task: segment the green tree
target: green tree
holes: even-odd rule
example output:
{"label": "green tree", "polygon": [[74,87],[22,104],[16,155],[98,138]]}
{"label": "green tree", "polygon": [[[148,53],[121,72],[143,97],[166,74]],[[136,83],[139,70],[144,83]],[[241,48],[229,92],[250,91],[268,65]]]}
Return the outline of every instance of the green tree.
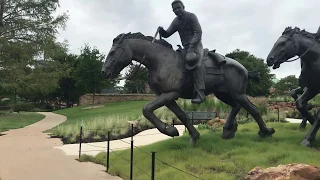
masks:
{"label": "green tree", "polygon": [[[66,14],[54,15],[55,11],[59,6],[59,0],[0,0],[0,77],[1,75],[0,85],[2,90],[14,96],[14,98],[19,94],[23,96],[24,95],[31,91],[41,92],[47,94],[56,87],[60,72],[57,73],[58,65],[52,61],[52,56],[58,53],[56,48],[52,48],[52,44],[61,47],[61,45],[55,42],[58,28],[64,28],[68,17]],[[58,49],[63,51],[63,48]]]}
{"label": "green tree", "polygon": [[62,66],[65,73],[59,81],[59,87],[56,89],[57,90],[49,95],[53,98],[54,98],[58,99],[58,103],[61,104],[62,102],[66,102],[67,107],[71,107],[73,104],[78,103],[79,98],[84,92],[85,91],[81,88],[76,87],[76,79],[75,72],[78,66],[79,62],[79,60],[78,55],[72,54],[65,54],[61,56],[56,58],[55,61],[60,62]]}
{"label": "green tree", "polygon": [[138,70],[139,65],[137,64],[133,64],[129,65],[129,68],[125,75],[131,77],[125,81],[124,89],[125,87],[126,92],[131,93],[145,93],[145,86],[147,82],[148,71],[147,68],[142,65],[141,65],[139,69]]}
{"label": "green tree", "polygon": [[81,53],[79,57],[79,63],[76,70],[75,71],[74,77],[76,80],[76,86],[77,88],[81,88],[85,93],[93,93],[93,103],[94,105],[95,93],[97,93],[101,88],[108,87],[115,87],[118,82],[118,80],[105,80],[101,71],[105,55],[101,54],[98,49],[94,47],[95,48],[88,47],[90,46],[86,44],[84,48],[81,49]]}
{"label": "green tree", "polygon": [[266,64],[265,64],[263,59],[255,57],[255,56],[246,51],[242,51],[238,49],[237,49],[232,52],[225,55],[228,57],[234,59],[243,65],[249,71],[256,71],[260,73],[260,78],[261,78],[259,82],[251,80],[248,82],[247,93],[249,95],[254,97],[255,96],[264,96],[269,95],[269,90],[271,87],[273,82],[272,81],[273,76],[274,78],[274,74],[270,74],[270,70]]}
{"label": "green tree", "polygon": [[299,87],[298,80],[294,75],[290,75],[281,79],[274,85],[275,91],[276,94],[278,95],[282,95],[286,94],[291,90]]}

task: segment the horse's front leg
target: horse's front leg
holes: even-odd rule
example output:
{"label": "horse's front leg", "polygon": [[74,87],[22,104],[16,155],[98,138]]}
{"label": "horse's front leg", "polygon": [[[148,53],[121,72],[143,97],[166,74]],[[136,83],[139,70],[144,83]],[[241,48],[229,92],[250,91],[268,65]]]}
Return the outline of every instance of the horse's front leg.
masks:
{"label": "horse's front leg", "polygon": [[303,93],[296,101],[296,106],[298,110],[299,110],[302,115],[303,116],[311,123],[309,124],[313,124],[315,120],[315,118],[308,112],[307,107],[307,102],[318,94],[318,92],[313,90],[311,90],[307,88],[306,87]]}
{"label": "horse's front leg", "polygon": [[190,142],[194,145],[199,138],[200,134],[199,133],[188,118],[185,112],[179,107],[175,101],[171,103],[166,105],[168,109],[170,109],[179,119],[185,126],[188,130],[190,133],[191,139],[190,137]]}
{"label": "horse's front leg", "polygon": [[[300,95],[304,93],[304,89],[302,87],[298,87],[300,88],[292,89],[290,92],[291,97],[294,98],[295,102],[297,100]],[[300,125],[300,129],[305,129],[307,121],[306,117],[305,117],[300,113],[302,117],[302,121]],[[307,105],[307,111],[311,110],[309,105]]]}
{"label": "horse's front leg", "polygon": [[168,93],[165,93],[161,94],[155,99],[149,103],[144,106],[142,111],[145,118],[149,120],[160,132],[167,135],[172,137],[177,136],[179,136],[179,133],[175,127],[171,126],[166,123],[162,122],[159,118],[157,118],[153,112],[157,109],[163,106],[173,102],[178,98],[178,93],[176,92],[172,92]]}
{"label": "horse's front leg", "polygon": [[315,138],[320,126],[320,122],[319,117],[320,111],[317,115],[316,120],[312,126],[312,127],[308,132],[305,138],[301,144],[308,147],[311,146],[311,141],[315,140]]}

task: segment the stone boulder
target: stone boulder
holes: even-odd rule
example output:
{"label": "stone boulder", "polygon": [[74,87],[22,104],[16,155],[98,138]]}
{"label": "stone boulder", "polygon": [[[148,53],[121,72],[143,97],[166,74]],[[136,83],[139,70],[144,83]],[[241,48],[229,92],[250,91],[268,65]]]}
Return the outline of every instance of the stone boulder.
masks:
{"label": "stone boulder", "polygon": [[276,167],[272,167],[265,169],[258,167],[255,168],[248,172],[248,173],[245,178],[245,180],[320,180],[320,168],[318,167],[305,164],[288,164],[286,165],[280,165]]}
{"label": "stone boulder", "polygon": [[226,122],[226,120],[225,119],[221,119],[217,117],[218,118],[213,119],[209,121],[208,120],[208,125],[211,127],[218,127],[223,126]]}

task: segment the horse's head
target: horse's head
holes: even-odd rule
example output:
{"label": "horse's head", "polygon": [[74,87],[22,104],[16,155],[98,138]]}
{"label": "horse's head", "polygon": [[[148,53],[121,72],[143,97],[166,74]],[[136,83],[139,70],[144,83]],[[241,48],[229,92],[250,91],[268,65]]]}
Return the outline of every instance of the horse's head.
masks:
{"label": "horse's head", "polygon": [[293,57],[298,53],[299,49],[299,45],[296,38],[295,38],[294,34],[300,32],[300,29],[296,27],[297,28],[292,29],[291,27],[287,27],[279,38],[274,45],[269,54],[267,58],[267,65],[269,66],[273,66],[273,69],[276,69],[280,67],[280,64]]}
{"label": "horse's head", "polygon": [[120,73],[122,69],[123,69],[131,63],[132,59],[132,53],[130,49],[128,44],[125,39],[125,34],[122,34],[118,36],[113,40],[113,44],[107,56],[103,66],[102,69],[102,73],[104,74],[105,78],[116,78]]}

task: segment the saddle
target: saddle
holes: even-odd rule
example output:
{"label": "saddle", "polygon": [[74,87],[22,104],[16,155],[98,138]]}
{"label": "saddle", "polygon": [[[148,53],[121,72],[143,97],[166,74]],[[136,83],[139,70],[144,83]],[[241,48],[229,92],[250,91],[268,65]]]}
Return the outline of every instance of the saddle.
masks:
{"label": "saddle", "polygon": [[[204,48],[203,51],[203,57],[202,61],[208,60],[212,60],[213,61],[213,65],[210,65],[212,66],[206,68],[206,71],[214,69],[221,69],[220,67],[225,64],[226,64],[226,62],[225,58],[222,58],[216,54],[215,49],[210,51],[209,50],[208,48]],[[176,51],[180,53],[181,53],[181,55],[184,60],[184,66],[186,70],[192,70],[197,66],[198,62],[192,65],[189,65],[186,60],[186,53],[187,53],[185,49],[184,49],[179,45],[178,44],[178,48]]]}

